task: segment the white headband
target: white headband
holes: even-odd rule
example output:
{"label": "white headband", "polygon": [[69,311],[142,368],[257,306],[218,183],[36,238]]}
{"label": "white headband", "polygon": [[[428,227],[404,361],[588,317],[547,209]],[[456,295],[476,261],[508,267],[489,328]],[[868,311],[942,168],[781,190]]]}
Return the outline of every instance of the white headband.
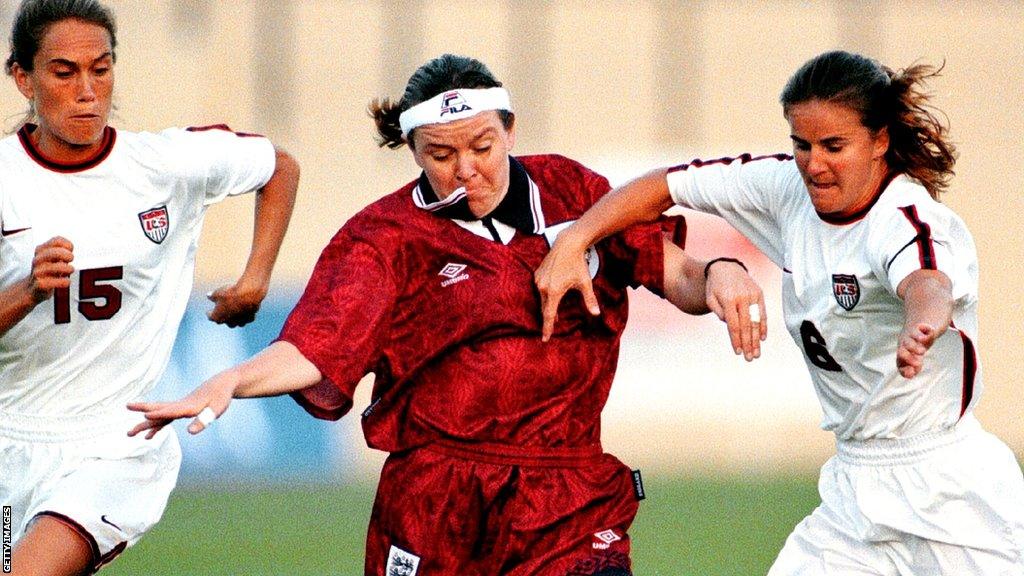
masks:
{"label": "white headband", "polygon": [[504,88],[495,87],[483,89],[457,89],[444,92],[428,100],[415,105],[401,113],[399,120],[403,137],[408,138],[409,133],[417,127],[428,124],[446,123],[471,117],[481,112],[489,110],[499,110],[512,111],[509,94]]}

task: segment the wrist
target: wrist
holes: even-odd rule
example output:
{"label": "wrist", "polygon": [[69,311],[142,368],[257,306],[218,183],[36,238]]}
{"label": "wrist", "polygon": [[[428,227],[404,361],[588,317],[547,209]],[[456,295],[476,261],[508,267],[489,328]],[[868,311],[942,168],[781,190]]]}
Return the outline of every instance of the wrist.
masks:
{"label": "wrist", "polygon": [[744,263],[737,259],[729,257],[719,257],[711,260],[705,264],[703,272],[705,280],[707,280],[712,266],[719,263],[726,262],[735,264],[741,267],[744,271],[748,271],[748,270]]}

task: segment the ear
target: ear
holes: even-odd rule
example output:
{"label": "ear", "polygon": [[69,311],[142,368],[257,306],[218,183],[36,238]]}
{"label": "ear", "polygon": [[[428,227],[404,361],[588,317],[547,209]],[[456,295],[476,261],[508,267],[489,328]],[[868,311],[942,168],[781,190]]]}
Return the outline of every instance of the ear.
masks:
{"label": "ear", "polygon": [[889,149],[890,141],[888,126],[882,128],[875,134],[874,141],[872,158],[876,160],[883,158]]}
{"label": "ear", "polygon": [[516,130],[515,115],[511,114],[509,126],[507,130],[507,140],[508,142],[507,149],[510,150],[513,148],[516,140]]}
{"label": "ear", "polygon": [[26,99],[33,100],[34,96],[34,90],[29,73],[22,68],[16,61],[12,65],[10,70],[18,89]]}

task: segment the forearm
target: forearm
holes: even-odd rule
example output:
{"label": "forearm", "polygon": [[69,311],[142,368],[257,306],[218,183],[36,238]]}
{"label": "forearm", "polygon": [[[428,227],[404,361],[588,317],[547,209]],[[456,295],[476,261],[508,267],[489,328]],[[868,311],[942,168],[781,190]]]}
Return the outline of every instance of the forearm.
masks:
{"label": "forearm", "polygon": [[226,371],[225,375],[234,386],[233,398],[246,398],[282,395],[309,387],[321,381],[322,376],[319,370],[293,345],[287,342],[276,341],[252,358]]}
{"label": "forearm", "polygon": [[243,276],[264,287],[269,286],[270,276],[280,250],[293,210],[296,197],[300,171],[297,162],[285,152],[278,149],[274,174],[264,187],[257,194],[255,204],[254,229],[250,253]]}
{"label": "forearm", "polygon": [[0,337],[4,334],[29,314],[36,307],[37,301],[32,297],[31,281],[26,278],[1,291],[0,292]]}
{"label": "forearm", "polygon": [[664,277],[663,286],[665,298],[682,311],[694,315],[701,315],[711,311],[707,304],[706,289],[706,280],[703,275],[703,267],[705,263],[690,257],[677,246],[665,238],[664,242]]}
{"label": "forearm", "polygon": [[905,310],[905,327],[909,327],[926,324],[934,328],[937,332],[936,337],[948,328],[951,322],[953,302],[951,292],[952,287],[949,279],[944,273],[934,270],[918,270],[909,275],[900,284],[896,293],[903,299]]}
{"label": "forearm", "polygon": [[572,226],[559,236],[558,241],[577,247],[581,251],[603,239],[635,224],[654,221],[666,210],[674,204],[668,190],[665,169],[658,169],[647,173],[608,193],[593,206]]}

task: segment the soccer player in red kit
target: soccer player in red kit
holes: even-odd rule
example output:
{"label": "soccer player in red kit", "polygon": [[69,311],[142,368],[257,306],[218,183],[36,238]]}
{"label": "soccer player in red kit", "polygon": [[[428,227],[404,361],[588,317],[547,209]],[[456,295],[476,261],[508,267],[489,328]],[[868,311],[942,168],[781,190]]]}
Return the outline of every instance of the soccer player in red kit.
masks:
{"label": "soccer player in red kit", "polygon": [[593,247],[586,253],[598,301],[569,300],[560,312],[559,332],[542,342],[540,306],[532,275],[557,235],[609,190],[608,180],[570,159],[553,155],[511,157],[516,125],[508,93],[480,61],[445,54],[416,70],[399,102],[377,100],[370,106],[384,146],[408,145],[423,175],[353,216],[325,248],[305,292],[275,342],[251,360],[217,375],[179,402],[134,405],[148,420],[131,432],[156,431],[175,418],[198,416],[189,429],[195,434],[226,410],[232,398],[289,393],[315,417],[337,419],[350,410],[356,383],[370,371],[376,375],[371,404],[361,414],[368,445],[390,453],[382,471],[367,540],[365,574],[414,576],[555,575],[618,576],[631,574],[629,527],[639,506],[629,468],[600,447],[600,416],[615,373],[620,337],[627,319],[627,287],[643,285],[691,314],[715,310],[729,325],[733,348],[756,357],[764,327],[739,321],[752,302],[763,308],[762,292],[739,265],[696,262],[680,249],[685,233],[681,220],[632,228]]}

